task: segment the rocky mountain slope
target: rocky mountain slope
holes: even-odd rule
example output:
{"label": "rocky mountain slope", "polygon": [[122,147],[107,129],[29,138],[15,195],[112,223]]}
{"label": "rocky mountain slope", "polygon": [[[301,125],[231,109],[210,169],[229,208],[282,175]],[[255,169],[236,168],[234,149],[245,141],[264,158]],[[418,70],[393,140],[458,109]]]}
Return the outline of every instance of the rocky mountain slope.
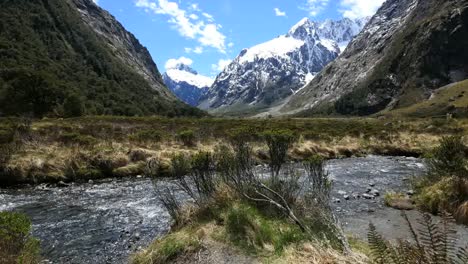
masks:
{"label": "rocky mountain slope", "polygon": [[263,108],[268,108],[277,104],[287,97],[295,93],[311,80],[322,68],[335,59],[352,38],[362,29],[367,19],[354,20],[346,19],[335,21],[328,20],[322,23],[314,22],[305,18],[290,29],[288,33],[272,40],[242,51],[225,70],[218,75],[213,85],[202,99],[199,107],[217,112],[228,112],[259,111]]}
{"label": "rocky mountain slope", "polygon": [[25,115],[37,117],[48,116],[74,116],[90,114],[123,115],[198,115],[202,112],[180,102],[163,83],[160,73],[146,48],[111,15],[99,7],[91,0],[41,0],[35,1],[20,0],[16,1],[2,1],[0,12],[0,75],[0,115]]}
{"label": "rocky mountain slope", "polygon": [[323,69],[309,85],[293,96],[281,111],[285,113],[301,112],[305,115],[320,113],[332,113],[362,115],[372,114],[382,110],[405,107],[429,98],[434,90],[447,84],[463,80],[468,78],[468,21],[468,1],[462,0],[387,0],[358,36],[350,44],[340,57]]}
{"label": "rocky mountain slope", "polygon": [[174,67],[169,69],[163,74],[163,78],[164,82],[171,91],[180,99],[186,103],[193,106],[197,106],[202,95],[208,91],[209,87],[213,84],[213,80],[210,78],[199,74],[194,70],[188,66],[183,64],[179,64]]}

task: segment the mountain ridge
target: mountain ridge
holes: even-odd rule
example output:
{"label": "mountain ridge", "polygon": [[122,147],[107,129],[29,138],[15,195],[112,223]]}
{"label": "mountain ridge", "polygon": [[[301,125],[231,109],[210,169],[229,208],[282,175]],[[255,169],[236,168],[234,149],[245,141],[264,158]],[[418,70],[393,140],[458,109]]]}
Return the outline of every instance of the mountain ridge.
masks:
{"label": "mountain ridge", "polygon": [[453,0],[449,1],[435,0],[422,1],[416,0],[388,0],[383,4],[364,29],[349,45],[347,50],[325,68],[308,86],[292,97],[280,111],[283,115],[302,111],[301,115],[337,113],[347,115],[367,115],[390,109],[405,107],[429,98],[431,91],[448,84],[468,78],[468,53],[465,48],[468,44],[468,5],[467,1]]}
{"label": "mountain ridge", "polygon": [[3,1],[0,13],[0,89],[0,115],[16,115],[36,117],[68,117],[84,115],[125,115],[129,116],[158,115],[178,116],[183,115],[203,115],[202,111],[192,108],[176,99],[162,82],[159,72],[148,52],[131,33],[125,30],[117,20],[90,0],[41,0],[35,1],[19,0],[17,1]]}
{"label": "mountain ridge", "polygon": [[[327,21],[320,23],[311,21],[306,17],[291,28],[286,34],[244,50],[217,76],[213,85],[201,100],[199,107],[217,113],[226,113],[263,111],[281,103],[284,99],[298,91],[320,71],[323,67],[336,58],[341,51],[338,42],[324,37],[338,37],[343,47],[344,40],[350,40],[356,32],[355,28],[360,28],[365,24],[365,19],[355,20],[343,19],[334,23]],[[343,25],[344,30],[338,31],[326,27]],[[352,29],[350,24],[356,25]]]}
{"label": "mountain ridge", "polygon": [[200,99],[213,83],[212,79],[208,77],[200,75],[200,74],[189,66],[184,64],[178,64],[173,67],[166,70],[166,71],[163,75],[164,82],[173,93],[180,99],[186,103],[194,107],[198,105]]}

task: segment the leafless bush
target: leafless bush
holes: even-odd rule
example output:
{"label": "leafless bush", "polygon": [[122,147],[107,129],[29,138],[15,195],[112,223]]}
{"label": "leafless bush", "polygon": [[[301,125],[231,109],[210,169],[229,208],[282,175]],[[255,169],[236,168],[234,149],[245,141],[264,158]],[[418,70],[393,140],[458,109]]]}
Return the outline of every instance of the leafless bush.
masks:
{"label": "leafless bush", "polygon": [[302,162],[304,169],[305,167],[306,175],[305,186],[306,184],[305,192],[305,196],[309,201],[314,200],[318,200],[321,204],[325,206],[329,205],[331,188],[332,184],[324,167],[324,159],[321,157],[316,155],[309,158]]}
{"label": "leafless bush", "polygon": [[186,155],[177,155],[173,157],[171,161],[172,169],[172,176],[176,178],[178,186],[188,195],[189,195],[198,206],[202,207],[215,193],[218,182],[215,171],[213,155],[208,152],[199,152],[189,159]]}
{"label": "leafless bush", "polygon": [[158,199],[162,204],[169,214],[173,220],[174,221],[174,225],[178,225],[181,224],[182,220],[182,215],[181,210],[182,206],[177,197],[174,188],[159,186],[158,182],[160,181],[153,179],[153,183],[155,188],[156,195]]}
{"label": "leafless bush", "polygon": [[281,168],[285,163],[287,159],[287,155],[288,151],[294,142],[295,141],[295,137],[292,131],[288,130],[271,130],[263,133],[263,136],[267,144],[269,151],[270,161],[271,177],[273,181],[275,181],[280,172]]}

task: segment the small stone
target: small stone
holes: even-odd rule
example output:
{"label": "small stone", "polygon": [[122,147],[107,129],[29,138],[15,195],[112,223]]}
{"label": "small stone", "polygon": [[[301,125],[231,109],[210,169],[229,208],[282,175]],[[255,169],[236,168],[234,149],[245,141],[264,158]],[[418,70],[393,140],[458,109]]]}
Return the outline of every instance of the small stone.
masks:
{"label": "small stone", "polygon": [[414,194],[414,190],[408,190],[406,194],[410,196],[413,196]]}
{"label": "small stone", "polygon": [[367,194],[363,194],[362,197],[366,199],[370,200],[375,198],[373,195],[369,194],[365,193]]}
{"label": "small stone", "polygon": [[334,198],[333,201],[333,203],[341,203],[341,200],[340,199]]}
{"label": "small stone", "polygon": [[337,192],[339,193],[337,194],[341,195],[345,195],[348,194],[344,191],[341,190]]}
{"label": "small stone", "polygon": [[137,175],[136,178],[138,179],[142,178],[142,175]]}
{"label": "small stone", "polygon": [[58,187],[67,187],[71,185],[69,184],[68,184],[62,181],[59,181],[57,184]]}
{"label": "small stone", "polygon": [[270,244],[266,244],[263,246],[266,251],[270,252],[274,252],[275,250],[274,246]]}
{"label": "small stone", "polygon": [[303,250],[306,252],[311,253],[315,251],[315,248],[309,243],[305,243],[303,246]]}
{"label": "small stone", "polygon": [[372,182],[370,183],[369,184],[370,187],[374,187],[375,185],[376,184]]}
{"label": "small stone", "polygon": [[94,181],[93,180],[89,180],[88,183],[90,184],[94,184]]}
{"label": "small stone", "polygon": [[342,197],[346,200],[350,200],[350,196],[349,195],[345,195]]}
{"label": "small stone", "polygon": [[379,197],[380,196],[380,192],[378,190],[374,189],[369,193],[372,195],[376,197]]}
{"label": "small stone", "polygon": [[370,193],[372,190],[372,188],[368,187],[366,191],[366,193]]}

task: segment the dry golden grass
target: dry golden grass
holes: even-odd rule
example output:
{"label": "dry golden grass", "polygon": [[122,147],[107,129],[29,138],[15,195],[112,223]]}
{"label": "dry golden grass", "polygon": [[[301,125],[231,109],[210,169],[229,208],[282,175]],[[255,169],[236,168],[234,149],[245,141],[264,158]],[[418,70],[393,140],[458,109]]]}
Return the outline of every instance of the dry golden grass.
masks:
{"label": "dry golden grass", "polygon": [[302,263],[307,264],[362,264],[371,263],[368,257],[360,253],[354,252],[350,252],[346,254],[337,251],[331,248],[320,245],[320,243],[315,243],[309,242],[301,245],[293,246],[288,247],[285,251],[283,255],[279,257],[268,262],[268,263],[277,264]]}
{"label": "dry golden grass", "polygon": [[[126,171],[132,172],[128,176],[136,174],[135,170],[125,170],[133,167],[146,159],[157,158],[166,166],[172,156],[179,153],[192,154],[198,151],[213,151],[218,145],[228,143],[229,133],[232,129],[247,128],[252,132],[254,152],[259,162],[265,162],[268,158],[267,146],[261,141],[260,132],[273,128],[290,129],[300,137],[290,153],[290,159],[299,160],[318,154],[326,158],[357,156],[371,154],[419,156],[437,144],[441,136],[468,131],[468,123],[464,120],[456,120],[449,122],[441,120],[413,120],[403,121],[399,120],[355,119],[280,119],[268,120],[218,119],[179,119],[145,118],[87,117],[79,119],[59,120],[42,120],[33,122],[31,128],[31,136],[24,140],[23,148],[12,156],[6,165],[8,177],[11,181],[33,183],[72,180],[67,174],[71,165],[81,169],[79,172],[88,175],[84,178],[107,177],[109,173],[101,174],[92,163],[104,162],[120,174],[112,176],[124,176]],[[175,136],[178,132],[189,129],[195,131],[196,141],[194,146],[184,146]],[[132,160],[131,152],[144,151],[146,157]],[[161,137],[150,140],[136,136],[141,132]]]}

